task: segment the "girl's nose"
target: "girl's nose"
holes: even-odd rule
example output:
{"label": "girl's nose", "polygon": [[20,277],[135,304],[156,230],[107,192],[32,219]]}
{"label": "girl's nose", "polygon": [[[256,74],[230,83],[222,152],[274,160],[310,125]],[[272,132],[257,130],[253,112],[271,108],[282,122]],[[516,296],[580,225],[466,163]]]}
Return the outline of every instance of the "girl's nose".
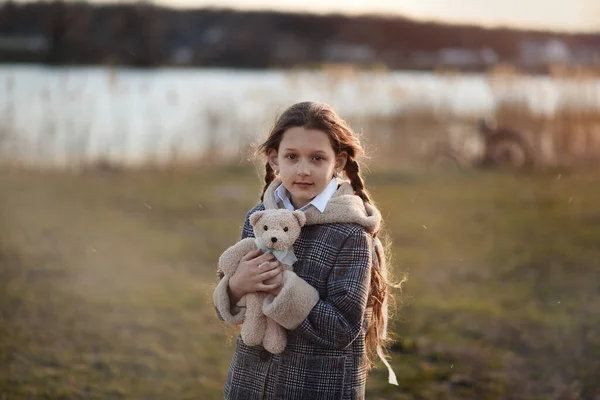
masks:
{"label": "girl's nose", "polygon": [[309,167],[307,163],[302,161],[297,164],[297,173],[300,175],[309,175],[310,173]]}

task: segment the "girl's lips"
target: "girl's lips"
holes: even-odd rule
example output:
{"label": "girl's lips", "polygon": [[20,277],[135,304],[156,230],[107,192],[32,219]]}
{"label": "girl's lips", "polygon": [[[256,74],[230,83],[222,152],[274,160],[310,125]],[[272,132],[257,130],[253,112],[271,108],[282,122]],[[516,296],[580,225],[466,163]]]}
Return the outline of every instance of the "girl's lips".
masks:
{"label": "girl's lips", "polygon": [[300,187],[305,188],[312,186],[312,184],[308,183],[301,183],[297,182],[294,184]]}

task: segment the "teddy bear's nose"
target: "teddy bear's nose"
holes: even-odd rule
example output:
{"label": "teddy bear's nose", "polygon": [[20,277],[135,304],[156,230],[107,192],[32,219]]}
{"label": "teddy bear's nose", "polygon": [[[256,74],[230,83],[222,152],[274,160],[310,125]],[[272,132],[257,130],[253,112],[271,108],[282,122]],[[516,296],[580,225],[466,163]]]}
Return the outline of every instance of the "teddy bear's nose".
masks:
{"label": "teddy bear's nose", "polygon": [[277,242],[277,238],[276,237],[272,237],[271,240],[274,244],[275,243]]}

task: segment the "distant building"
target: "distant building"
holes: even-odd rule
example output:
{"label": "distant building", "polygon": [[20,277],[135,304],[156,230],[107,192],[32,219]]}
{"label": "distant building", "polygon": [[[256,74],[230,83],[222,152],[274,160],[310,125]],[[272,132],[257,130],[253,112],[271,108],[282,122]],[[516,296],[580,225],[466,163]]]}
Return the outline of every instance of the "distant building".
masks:
{"label": "distant building", "polygon": [[534,66],[554,64],[567,64],[571,62],[572,58],[571,50],[564,41],[557,39],[552,39],[545,41],[537,41],[527,40],[522,42],[519,49],[519,59],[521,65],[528,66]]}
{"label": "distant building", "polygon": [[49,44],[46,38],[39,36],[16,36],[0,35],[0,51],[14,51],[35,53],[46,52],[49,48]]}
{"label": "distant building", "polygon": [[436,52],[424,51],[413,51],[410,56],[410,64],[417,68],[428,69],[434,68],[439,62],[439,58]]}
{"label": "distant building", "polygon": [[208,29],[203,33],[201,38],[204,43],[211,45],[216,45],[221,43],[225,38],[225,30],[221,27],[216,26]]}
{"label": "distant building", "polygon": [[310,52],[309,46],[298,38],[292,35],[283,35],[273,44],[272,59],[278,65],[285,66],[301,64],[309,58]]}
{"label": "distant building", "polygon": [[194,56],[194,51],[188,46],[180,46],[174,50],[171,54],[171,63],[175,65],[188,65],[192,63]]}
{"label": "distant building", "polygon": [[595,47],[587,46],[583,46],[572,49],[572,58],[573,62],[579,65],[592,66],[600,66],[600,49]]}
{"label": "distant building", "polygon": [[411,61],[416,67],[429,69],[439,66],[444,66],[468,69],[473,69],[483,67],[488,67],[499,62],[499,57],[493,49],[489,48],[478,49],[460,48],[445,48],[437,51],[421,51],[413,52],[411,56]]}
{"label": "distant building", "polygon": [[446,48],[438,51],[439,58],[438,62],[444,65],[460,67],[478,66],[487,65],[492,65],[498,62],[499,58],[496,53],[496,52],[489,48],[477,50],[461,48]]}
{"label": "distant building", "polygon": [[0,35],[0,60],[7,61],[13,60],[26,61],[41,61],[45,59],[50,51],[50,43],[46,38],[36,35],[25,35],[21,36],[15,35]]}
{"label": "distant building", "polygon": [[327,62],[345,62],[367,63],[375,61],[375,52],[367,45],[350,44],[337,42],[329,42],[322,47],[322,58]]}

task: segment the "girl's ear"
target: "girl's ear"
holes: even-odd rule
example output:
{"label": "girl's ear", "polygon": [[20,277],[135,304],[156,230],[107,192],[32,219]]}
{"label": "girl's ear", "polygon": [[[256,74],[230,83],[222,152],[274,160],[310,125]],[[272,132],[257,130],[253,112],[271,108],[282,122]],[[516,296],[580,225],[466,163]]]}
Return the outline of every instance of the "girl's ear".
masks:
{"label": "girl's ear", "polygon": [[249,220],[251,225],[254,226],[256,225],[264,213],[264,211],[256,211],[250,216]]}
{"label": "girl's ear", "polygon": [[346,152],[342,152],[336,156],[335,161],[335,170],[337,173],[341,173],[344,169],[348,159],[348,156]]}
{"label": "girl's ear", "polygon": [[302,227],[305,225],[306,221],[306,217],[303,211],[295,210],[297,211],[293,211],[293,214],[296,218],[298,222],[300,227]]}
{"label": "girl's ear", "polygon": [[278,158],[278,154],[277,150],[273,149],[271,149],[268,154],[268,161],[272,169],[275,171],[279,170]]}

